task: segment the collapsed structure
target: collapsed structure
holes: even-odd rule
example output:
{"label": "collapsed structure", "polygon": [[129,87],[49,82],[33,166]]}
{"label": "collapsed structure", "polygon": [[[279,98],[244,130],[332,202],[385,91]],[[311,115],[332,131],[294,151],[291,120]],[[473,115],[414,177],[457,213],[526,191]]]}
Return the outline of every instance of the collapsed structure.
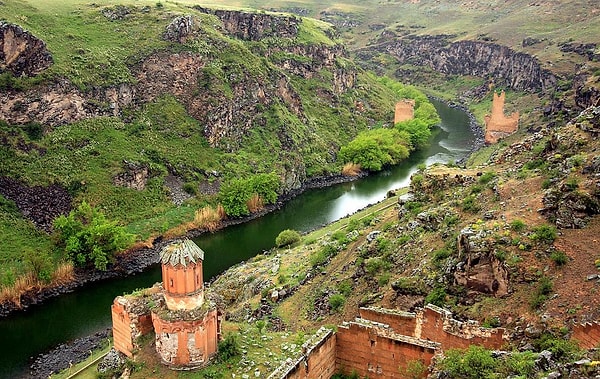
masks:
{"label": "collapsed structure", "polygon": [[192,241],[187,239],[172,243],[164,247],[160,253],[162,268],[162,282],[136,296],[117,296],[112,306],[113,333],[115,349],[131,358],[138,347],[137,340],[140,336],[151,332],[155,332],[156,350],[163,363],[174,369],[191,369],[205,366],[217,352],[217,344],[221,337],[221,317],[215,303],[205,296],[202,264],[205,253]]}
{"label": "collapsed structure", "polygon": [[415,100],[411,99],[403,99],[396,103],[395,107],[395,111],[394,124],[396,124],[400,122],[412,120],[414,118],[414,114]]}
{"label": "collapsed structure", "polygon": [[505,93],[503,90],[500,95],[494,92],[493,98],[491,114],[485,116],[485,123],[486,127],[485,140],[486,144],[494,144],[500,139],[512,134],[518,130],[519,116],[519,112],[516,112],[507,117],[504,113],[505,99]]}

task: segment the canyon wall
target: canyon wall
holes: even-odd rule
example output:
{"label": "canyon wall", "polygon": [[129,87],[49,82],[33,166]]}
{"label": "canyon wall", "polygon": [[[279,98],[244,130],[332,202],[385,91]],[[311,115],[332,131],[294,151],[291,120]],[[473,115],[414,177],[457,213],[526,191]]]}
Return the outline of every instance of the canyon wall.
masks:
{"label": "canyon wall", "polygon": [[517,52],[508,47],[490,43],[470,40],[451,42],[451,36],[442,35],[432,36],[410,36],[402,38],[388,34],[384,34],[377,43],[362,50],[358,56],[367,61],[373,54],[386,53],[396,58],[400,64],[409,64],[417,66],[426,66],[443,74],[456,75],[470,75],[485,78],[492,78],[500,84],[516,90],[535,92],[553,88],[557,81],[554,75],[549,71],[542,68],[539,62],[535,57],[521,52]]}

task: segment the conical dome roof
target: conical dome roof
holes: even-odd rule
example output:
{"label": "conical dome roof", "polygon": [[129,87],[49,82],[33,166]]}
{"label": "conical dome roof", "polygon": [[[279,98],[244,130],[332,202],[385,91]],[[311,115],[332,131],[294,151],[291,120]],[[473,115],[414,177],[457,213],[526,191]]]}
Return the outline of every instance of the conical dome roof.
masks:
{"label": "conical dome roof", "polygon": [[195,263],[199,260],[204,260],[204,251],[199,248],[192,240],[186,239],[180,241],[174,242],[164,247],[163,248],[160,253],[160,257],[162,264],[169,264],[173,266],[180,264],[184,266],[191,262]]}

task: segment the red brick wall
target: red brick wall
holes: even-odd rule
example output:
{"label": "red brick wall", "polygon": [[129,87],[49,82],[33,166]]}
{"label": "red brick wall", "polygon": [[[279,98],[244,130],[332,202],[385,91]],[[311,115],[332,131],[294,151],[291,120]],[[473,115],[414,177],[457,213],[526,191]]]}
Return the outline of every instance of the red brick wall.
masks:
{"label": "red brick wall", "polygon": [[572,334],[571,339],[577,341],[579,345],[582,349],[591,349],[600,346],[600,323],[596,322],[592,323],[579,324],[574,325]]}
{"label": "red brick wall", "polygon": [[287,375],[281,377],[281,379],[330,379],[336,372],[335,368],[336,348],[336,335],[332,333],[318,344],[310,349],[304,357],[304,359],[298,360],[294,368],[287,373]]}
{"label": "red brick wall", "polygon": [[338,370],[347,374],[355,372],[361,377],[367,376],[371,378],[410,378],[404,374],[408,361],[421,360],[425,366],[429,365],[436,350],[432,347],[423,346],[416,340],[412,341],[408,338],[404,340],[379,335],[375,328],[351,322],[348,326],[339,326],[337,334],[336,353],[336,366]]}
{"label": "red brick wall", "polygon": [[396,311],[392,310],[375,308],[359,308],[359,316],[364,319],[389,325],[393,329],[395,333],[408,336],[414,336],[415,334],[416,319],[414,313]]}
{"label": "red brick wall", "polygon": [[111,307],[111,311],[113,327],[114,348],[132,358],[133,351],[136,347],[135,339],[138,337],[153,331],[153,325],[150,313],[144,314],[136,314],[131,311],[131,305],[127,299],[123,297],[116,297]]}
{"label": "red brick wall", "polygon": [[[477,326],[458,322],[452,319],[450,314],[441,313],[433,309],[426,307],[423,312],[423,317],[420,338],[441,343],[442,350],[454,348],[467,348],[471,345],[478,345],[483,346],[489,349],[500,349],[504,343],[503,335],[505,329],[484,329]],[[445,326],[454,326],[456,330],[447,330]]]}
{"label": "red brick wall", "polygon": [[125,310],[123,305],[120,304],[116,301],[112,304],[111,309],[112,316],[114,345],[115,349],[123,353],[129,357],[133,357],[133,345],[131,329],[131,321],[129,315]]}

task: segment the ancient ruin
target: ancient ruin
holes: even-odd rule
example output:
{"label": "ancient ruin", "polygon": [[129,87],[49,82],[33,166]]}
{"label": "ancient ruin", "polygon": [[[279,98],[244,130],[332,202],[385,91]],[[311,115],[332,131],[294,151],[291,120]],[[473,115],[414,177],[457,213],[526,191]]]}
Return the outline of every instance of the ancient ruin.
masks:
{"label": "ancient ruin", "polygon": [[395,110],[394,124],[405,121],[411,120],[414,118],[414,114],[415,100],[411,99],[404,99],[396,103]]}
{"label": "ancient ruin", "polygon": [[503,328],[482,328],[475,321],[461,322],[452,318],[452,313],[436,306],[430,304],[414,313],[380,308],[360,308],[358,319],[339,325],[337,332],[322,328],[314,337],[303,345],[302,355],[295,360],[290,360],[273,372],[268,379],[305,379],[330,378],[335,372],[356,373],[359,377],[380,378],[412,378],[406,369],[410,361],[420,361],[425,367],[429,366],[433,357],[445,350],[453,348],[466,348],[471,345],[479,345],[491,349],[499,349],[508,339]]}
{"label": "ancient ruin", "polygon": [[504,115],[505,95],[504,91],[500,94],[494,93],[491,114],[485,116],[485,123],[486,127],[485,140],[486,144],[495,144],[498,140],[516,132],[518,128],[519,114],[517,111],[509,116]]}
{"label": "ancient ruin", "polygon": [[155,332],[156,350],[162,362],[174,369],[191,369],[205,366],[217,352],[217,344],[221,336],[221,324],[220,313],[214,303],[205,295],[202,267],[204,252],[193,242],[188,239],[172,243],[164,247],[160,253],[163,283],[137,294],[116,297],[112,306],[113,332],[115,349],[132,358],[138,346],[137,341],[139,337],[152,331]]}

